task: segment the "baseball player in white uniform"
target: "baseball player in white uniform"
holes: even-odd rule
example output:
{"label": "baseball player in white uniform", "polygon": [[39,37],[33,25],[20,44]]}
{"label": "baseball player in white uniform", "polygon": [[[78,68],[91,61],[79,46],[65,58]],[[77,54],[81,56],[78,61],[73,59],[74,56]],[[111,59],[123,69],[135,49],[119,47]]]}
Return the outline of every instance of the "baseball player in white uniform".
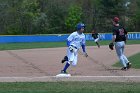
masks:
{"label": "baseball player in white uniform", "polygon": [[70,65],[70,64],[74,66],[78,65],[77,64],[78,51],[82,45],[82,48],[83,52],[86,57],[88,56],[86,52],[85,45],[85,40],[86,42],[85,37],[85,35],[83,34],[85,27],[86,26],[82,23],[78,23],[77,26],[77,31],[76,31],[69,35],[69,37],[67,39],[67,47],[68,45],[67,52],[67,57],[66,55],[62,61],[62,63],[66,62],[65,66],[64,67],[62,71],[61,69],[61,73],[67,74],[67,71],[66,71]]}

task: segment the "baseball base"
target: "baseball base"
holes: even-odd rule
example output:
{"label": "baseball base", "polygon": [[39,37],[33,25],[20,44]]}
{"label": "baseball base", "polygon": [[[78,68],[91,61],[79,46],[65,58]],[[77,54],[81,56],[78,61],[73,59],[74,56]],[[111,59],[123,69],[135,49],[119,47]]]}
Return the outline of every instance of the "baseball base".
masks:
{"label": "baseball base", "polygon": [[56,77],[70,77],[72,75],[70,74],[60,74],[56,75]]}

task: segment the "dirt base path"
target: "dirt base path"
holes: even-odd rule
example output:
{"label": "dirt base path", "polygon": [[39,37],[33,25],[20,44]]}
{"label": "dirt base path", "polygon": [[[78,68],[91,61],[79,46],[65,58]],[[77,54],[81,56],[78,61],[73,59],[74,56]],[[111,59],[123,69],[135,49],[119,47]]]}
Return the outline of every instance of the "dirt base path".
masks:
{"label": "dirt base path", "polygon": [[[67,80],[72,81],[76,80],[77,81],[140,81],[140,70],[138,69],[131,69],[127,71],[121,71],[120,68],[114,67],[111,66],[118,60],[115,51],[110,51],[107,46],[101,46],[101,48],[97,48],[96,46],[91,46],[86,48],[89,56],[90,57],[86,58],[84,57],[81,52],[79,54],[77,67],[69,67],[68,72],[73,76],[69,78],[56,78],[55,75],[59,74],[64,65],[65,64],[61,64],[61,59],[65,56],[66,52],[66,48],[52,48],[34,49],[14,50],[0,51],[0,60],[1,58],[0,65],[0,82],[7,81],[7,82],[20,81],[59,81],[57,80],[63,81]],[[140,52],[140,45],[127,45],[125,51],[125,55],[128,57],[132,55]]]}

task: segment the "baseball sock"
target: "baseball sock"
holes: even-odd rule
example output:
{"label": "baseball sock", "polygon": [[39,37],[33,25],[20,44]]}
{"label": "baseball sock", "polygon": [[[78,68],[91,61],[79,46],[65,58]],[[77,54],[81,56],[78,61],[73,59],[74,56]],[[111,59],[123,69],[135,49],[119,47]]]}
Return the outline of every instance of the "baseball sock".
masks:
{"label": "baseball sock", "polygon": [[98,42],[97,41],[96,43],[99,48],[100,46]]}
{"label": "baseball sock", "polygon": [[63,70],[65,73],[67,69],[67,68],[71,65],[67,62]]}

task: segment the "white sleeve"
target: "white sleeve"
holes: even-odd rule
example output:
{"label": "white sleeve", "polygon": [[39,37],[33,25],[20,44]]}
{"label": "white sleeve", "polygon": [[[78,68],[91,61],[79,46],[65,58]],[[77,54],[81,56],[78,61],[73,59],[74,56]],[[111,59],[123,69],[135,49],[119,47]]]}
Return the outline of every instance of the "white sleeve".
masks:
{"label": "white sleeve", "polygon": [[67,39],[68,41],[72,41],[74,37],[74,33],[72,33],[72,35],[71,33]]}

